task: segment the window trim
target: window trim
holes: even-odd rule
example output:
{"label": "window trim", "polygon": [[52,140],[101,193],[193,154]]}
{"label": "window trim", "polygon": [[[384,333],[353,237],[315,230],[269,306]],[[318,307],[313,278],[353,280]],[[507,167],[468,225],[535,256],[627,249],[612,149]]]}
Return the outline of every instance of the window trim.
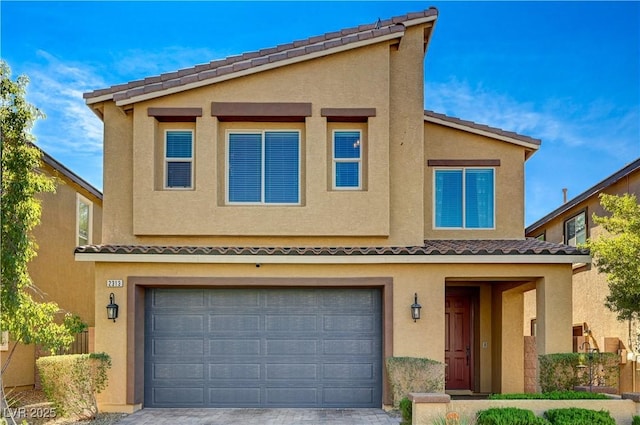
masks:
{"label": "window trim", "polygon": [[[264,128],[260,129],[229,129],[225,130],[225,205],[234,206],[299,206],[303,204],[301,198],[302,192],[302,149],[301,130],[292,128],[283,128],[273,129]],[[265,202],[265,133],[283,133],[285,132],[297,133],[298,137],[298,156],[297,160],[298,184],[297,197],[298,201],[295,203],[281,203]],[[229,200],[230,164],[229,152],[230,152],[230,134],[261,134],[261,140],[261,201],[257,202],[241,202]]]}
{"label": "window trim", "polygon": [[573,214],[568,218],[563,221],[563,242],[565,245],[574,246],[569,244],[568,236],[567,231],[567,225],[571,220],[575,220],[580,215],[584,214],[585,226],[585,243],[589,237],[588,214],[587,208],[586,207]]}
{"label": "window trim", "polygon": [[[193,129],[183,128],[172,128],[168,129],[164,129],[163,152],[163,174],[164,172],[163,181],[163,190],[177,191],[194,190],[194,173],[195,163],[194,159],[195,153],[195,133]],[[183,158],[173,158],[169,159],[167,156],[167,136],[169,132],[189,132],[191,135],[191,156],[189,159]],[[191,164],[190,177],[190,187],[178,187],[168,186],[168,166],[169,162],[188,162]]]}
{"label": "window trim", "polygon": [[[341,128],[332,130],[331,143],[332,173],[332,190],[339,191],[361,191],[363,187],[363,182],[362,169],[364,145],[363,140],[363,133],[362,129]],[[359,138],[360,146],[360,153],[359,158],[335,158],[335,135],[340,132],[358,132],[360,136]],[[336,163],[352,163],[357,161],[358,167],[358,186],[340,187],[336,183],[337,176],[336,171]]]}
{"label": "window trim", "polygon": [[[453,230],[476,231],[496,230],[496,167],[479,166],[463,167],[436,167],[433,169],[432,180],[432,188],[433,192],[432,199],[432,228],[436,230]],[[492,219],[493,227],[480,227],[474,228],[466,227],[466,170],[492,170],[493,182],[492,188],[493,194],[492,198],[493,206],[492,210],[493,214]],[[436,224],[437,219],[436,196],[437,190],[436,186],[437,182],[436,175],[438,171],[462,171],[462,227],[438,227]]]}
{"label": "window trim", "polygon": [[93,241],[92,239],[93,229],[93,202],[79,193],[76,193],[76,215],[75,238],[76,245],[81,247],[80,242],[80,204],[86,204],[88,207],[87,241],[86,245],[91,245]]}

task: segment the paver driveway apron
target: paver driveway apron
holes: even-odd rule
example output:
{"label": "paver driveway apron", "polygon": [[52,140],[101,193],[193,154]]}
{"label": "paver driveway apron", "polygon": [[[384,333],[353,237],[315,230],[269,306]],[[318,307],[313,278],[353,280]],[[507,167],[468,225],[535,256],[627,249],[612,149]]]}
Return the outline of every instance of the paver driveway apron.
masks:
{"label": "paver driveway apron", "polygon": [[118,425],[247,425],[313,425],[317,424],[328,425],[398,425],[401,421],[399,417],[387,413],[381,409],[312,409],[294,408],[272,409],[256,409],[246,408],[228,409],[208,408],[204,409],[172,408],[155,409],[149,408],[140,411],[128,416],[118,423]]}

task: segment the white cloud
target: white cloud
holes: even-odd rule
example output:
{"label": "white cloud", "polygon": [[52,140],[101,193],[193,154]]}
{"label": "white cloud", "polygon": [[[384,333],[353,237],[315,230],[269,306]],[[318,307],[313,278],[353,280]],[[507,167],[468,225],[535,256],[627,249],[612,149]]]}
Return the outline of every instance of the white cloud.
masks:
{"label": "white cloud", "polygon": [[40,51],[39,56],[43,60],[28,73],[31,81],[28,92],[30,101],[45,113],[48,118],[38,123],[35,131],[39,144],[44,148],[53,152],[68,149],[82,153],[102,153],[102,123],[85,104],[82,93],[100,87],[104,86],[104,82],[89,69],[81,66],[64,63],[46,52]]}
{"label": "white cloud", "polygon": [[616,155],[620,158],[640,155],[640,109],[637,104],[625,109],[621,106],[615,107],[612,101],[600,99],[586,101],[571,99],[550,99],[541,104],[520,101],[506,94],[491,91],[482,86],[471,87],[465,82],[453,80],[445,83],[425,83],[425,96],[427,108],[442,113],[538,138],[543,141],[543,147],[547,144],[557,145],[567,149],[578,149],[586,147],[595,151],[605,151],[607,155]]}

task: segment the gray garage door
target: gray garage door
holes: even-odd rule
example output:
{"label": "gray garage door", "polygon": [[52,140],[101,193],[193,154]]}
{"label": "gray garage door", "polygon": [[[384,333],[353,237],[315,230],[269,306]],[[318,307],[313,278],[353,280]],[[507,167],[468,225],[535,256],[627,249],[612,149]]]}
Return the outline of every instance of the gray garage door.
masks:
{"label": "gray garage door", "polygon": [[378,289],[272,289],[151,289],[147,291],[145,324],[145,407],[381,407],[381,352],[381,295]]}

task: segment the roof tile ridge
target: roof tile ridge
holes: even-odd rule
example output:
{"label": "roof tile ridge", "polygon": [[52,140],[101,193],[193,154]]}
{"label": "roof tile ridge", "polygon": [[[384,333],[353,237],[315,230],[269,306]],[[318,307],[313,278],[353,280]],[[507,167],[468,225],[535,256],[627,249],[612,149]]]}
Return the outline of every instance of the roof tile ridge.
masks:
{"label": "roof tile ridge", "polygon": [[[175,71],[170,71],[153,76],[83,93],[83,98],[87,99],[99,96],[124,92],[152,83],[171,81],[179,77],[183,77],[243,61],[248,61],[275,53],[287,51],[323,43],[328,41],[366,32],[372,32],[365,39],[373,38],[383,35],[399,31],[403,28],[402,23],[409,20],[433,15],[437,15],[437,9],[431,7],[419,12],[414,12],[386,19],[377,23],[364,24],[322,34],[291,42],[283,43],[273,47],[250,51],[220,59],[216,59],[204,64],[200,64]],[[132,96],[119,96],[120,99],[127,98]],[[362,38],[357,38],[351,41],[357,41]],[[393,28],[399,26],[400,23],[401,28]],[[388,32],[383,31],[388,28]]]}
{"label": "roof tile ridge", "polygon": [[522,140],[527,140],[540,145],[540,139],[525,135],[516,132],[503,129],[498,127],[490,126],[486,124],[479,123],[471,120],[467,120],[442,113],[435,112],[435,111],[424,109],[424,115],[463,125],[480,130],[482,130],[497,134]]}

